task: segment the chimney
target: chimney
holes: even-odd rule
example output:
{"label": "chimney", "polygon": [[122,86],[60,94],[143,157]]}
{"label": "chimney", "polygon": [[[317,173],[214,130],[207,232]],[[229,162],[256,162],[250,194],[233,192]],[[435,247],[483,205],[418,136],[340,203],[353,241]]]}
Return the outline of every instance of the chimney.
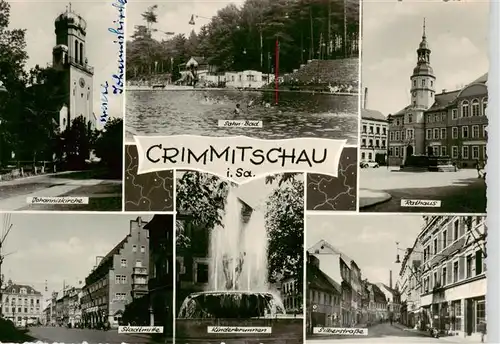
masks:
{"label": "chimney", "polygon": [[390,273],[389,286],[392,290],[393,287],[392,276],[392,270],[390,270]]}
{"label": "chimney", "polygon": [[364,109],[368,108],[367,107],[367,101],[368,89],[369,88],[365,87],[364,92],[363,108]]}

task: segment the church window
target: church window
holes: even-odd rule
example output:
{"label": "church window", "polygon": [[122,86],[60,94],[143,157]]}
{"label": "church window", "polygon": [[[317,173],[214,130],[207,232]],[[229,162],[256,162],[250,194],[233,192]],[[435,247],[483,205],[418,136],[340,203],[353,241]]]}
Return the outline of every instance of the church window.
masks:
{"label": "church window", "polygon": [[77,40],[75,40],[75,45],[74,43],[75,48],[74,57],[74,62],[78,62],[79,50],[79,45]]}
{"label": "church window", "polygon": [[466,100],[465,99],[462,103],[462,112],[461,117],[469,117],[469,102]]}
{"label": "church window", "polygon": [[473,99],[471,105],[472,111],[472,116],[479,116],[480,114],[480,107],[479,100],[477,99]]}
{"label": "church window", "polygon": [[483,116],[486,116],[486,112],[488,101],[488,97],[484,97],[486,98],[483,98],[482,103],[483,106],[481,107],[483,108],[482,113]]}

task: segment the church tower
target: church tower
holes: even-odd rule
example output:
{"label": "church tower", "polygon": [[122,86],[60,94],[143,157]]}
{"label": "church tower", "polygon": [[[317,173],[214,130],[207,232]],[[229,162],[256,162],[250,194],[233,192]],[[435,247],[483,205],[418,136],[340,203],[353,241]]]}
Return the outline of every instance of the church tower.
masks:
{"label": "church tower", "polygon": [[66,109],[62,109],[60,115],[59,122],[61,130],[65,130],[76,117],[83,116],[86,122],[90,124],[92,128],[95,128],[96,121],[93,111],[93,68],[88,64],[88,60],[86,54],[86,35],[87,23],[83,18],[72,10],[70,4],[66,9],[66,11],[58,16],[55,21],[55,26],[56,44],[53,50],[53,68],[65,73],[63,89],[66,95]]}
{"label": "church tower", "polygon": [[430,57],[431,51],[428,44],[426,36],[425,18],[424,17],[422,39],[417,50],[417,66],[413,69],[413,73],[410,78],[411,82],[411,106],[416,109],[421,109],[426,110],[433,105],[435,97],[435,78],[432,67],[430,65]]}

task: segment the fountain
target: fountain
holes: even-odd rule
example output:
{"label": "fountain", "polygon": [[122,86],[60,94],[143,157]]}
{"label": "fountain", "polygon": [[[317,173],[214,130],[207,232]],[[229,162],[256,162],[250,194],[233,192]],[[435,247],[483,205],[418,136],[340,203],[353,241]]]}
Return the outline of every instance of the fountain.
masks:
{"label": "fountain", "polygon": [[235,189],[231,188],[226,199],[222,226],[216,226],[211,233],[209,253],[210,251],[211,263],[209,267],[209,286],[207,291],[191,294],[183,302],[177,317],[181,319],[204,319],[208,318],[217,319],[223,318],[228,319],[274,318],[285,314],[285,309],[279,296],[271,291],[268,283],[267,256],[268,239],[263,212],[254,209],[247,224],[244,223],[242,207],[237,197]]}

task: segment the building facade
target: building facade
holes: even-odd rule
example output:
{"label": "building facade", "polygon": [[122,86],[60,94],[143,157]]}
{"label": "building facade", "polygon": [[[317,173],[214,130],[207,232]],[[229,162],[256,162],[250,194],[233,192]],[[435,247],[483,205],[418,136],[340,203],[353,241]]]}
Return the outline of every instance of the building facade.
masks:
{"label": "building facade", "polygon": [[149,259],[150,273],[148,283],[149,291],[150,317],[149,326],[163,326],[165,335],[173,333],[173,321],[174,315],[173,302],[174,280],[174,228],[173,217],[170,215],[155,215],[153,218],[144,228],[149,231]]}
{"label": "building facade", "polygon": [[418,239],[423,248],[420,290],[420,301],[425,321],[442,330],[465,337],[472,336],[479,336],[486,326],[485,299],[487,285],[486,280],[486,245],[487,229],[484,217],[444,216],[426,217],[426,224]]}
{"label": "building facade", "polygon": [[43,308],[43,298],[42,294],[31,286],[16,284],[9,280],[1,293],[2,297],[1,313],[4,318],[13,322],[17,326],[21,326],[41,324],[44,316],[42,306]]}
{"label": "building facade", "polygon": [[361,272],[356,262],[324,240],[320,240],[317,244],[313,245],[308,251],[311,255],[313,255],[320,261],[320,265],[324,273],[341,286],[341,300],[340,325],[350,327],[367,320],[363,319],[362,302],[363,285],[362,284]]}
{"label": "building facade", "polygon": [[487,73],[465,86],[453,91],[444,90],[440,93],[436,93],[436,79],[430,61],[431,50],[427,41],[424,22],[424,29],[421,41],[417,50],[417,64],[410,78],[411,95],[411,103],[403,109],[393,114],[388,116],[389,128],[389,164],[394,165],[403,165],[408,157],[414,155],[450,158],[456,165],[463,168],[474,167],[478,161],[483,165],[486,161],[487,123],[486,110],[488,102]]}
{"label": "building facade", "polygon": [[360,152],[362,161],[375,161],[382,165],[386,163],[388,148],[387,150],[388,134],[388,122],[386,117],[381,112],[373,110],[361,109],[361,113],[362,117],[361,122],[362,127],[361,134],[361,143]]}
{"label": "building facade", "polygon": [[281,283],[280,292],[281,298],[285,307],[286,314],[295,314],[295,315],[303,313],[303,294],[302,290],[299,290],[298,287],[297,279],[293,277],[289,277],[284,279]]}
{"label": "building facade", "polygon": [[307,329],[308,333],[313,333],[312,328],[321,326],[330,327],[339,327],[341,323],[341,306],[342,292],[340,284],[336,282],[321,270],[320,260],[312,254],[307,251],[307,265],[306,270],[307,278],[306,295],[307,317]]}
{"label": "building facade", "polygon": [[82,316],[85,327],[97,327],[107,324],[112,327],[118,326],[121,320],[126,305],[148,293],[149,249],[149,233],[144,227],[147,223],[139,217],[135,220],[130,220],[130,233],[104,257],[98,257],[95,267],[85,280],[85,285],[82,290]]}
{"label": "building facade", "polygon": [[59,125],[61,131],[65,130],[75,118],[82,116],[91,127],[95,129],[96,121],[93,110],[93,79],[94,69],[88,64],[87,53],[87,44],[86,40],[87,26],[86,21],[69,7],[66,11],[58,16],[55,21],[56,44],[52,50],[53,62],[53,68],[63,74],[63,91],[66,96],[65,103],[65,108],[60,112]]}

